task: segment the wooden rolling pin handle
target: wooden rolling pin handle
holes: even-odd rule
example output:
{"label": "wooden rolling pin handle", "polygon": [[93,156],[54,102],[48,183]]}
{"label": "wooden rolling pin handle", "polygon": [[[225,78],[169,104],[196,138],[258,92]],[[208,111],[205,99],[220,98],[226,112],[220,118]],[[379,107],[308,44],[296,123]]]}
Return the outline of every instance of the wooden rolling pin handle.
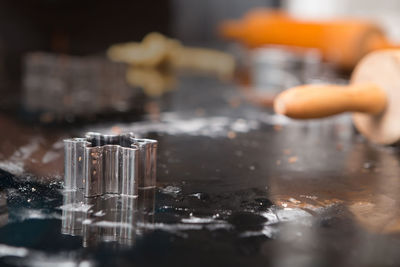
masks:
{"label": "wooden rolling pin handle", "polygon": [[321,118],[345,112],[359,112],[371,114],[379,114],[386,108],[386,93],[376,85],[371,83],[358,84],[346,86],[328,85],[307,85],[295,87],[287,90],[278,95],[274,102],[274,108],[277,113],[285,115],[292,118],[301,119]]}

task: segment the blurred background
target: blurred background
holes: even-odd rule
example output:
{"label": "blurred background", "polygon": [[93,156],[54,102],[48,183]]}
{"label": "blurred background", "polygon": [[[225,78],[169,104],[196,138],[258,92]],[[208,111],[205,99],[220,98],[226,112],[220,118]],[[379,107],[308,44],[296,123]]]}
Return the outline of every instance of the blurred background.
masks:
{"label": "blurred background", "polygon": [[[195,56],[198,60],[194,63],[186,61],[194,54],[175,53],[176,60],[167,64],[177,66],[181,69],[191,69],[222,72],[222,76],[235,79],[236,84],[254,89],[258,98],[261,91],[263,105],[270,106],[274,95],[282,90],[297,84],[324,81],[340,83],[345,82],[348,75],[361,57],[372,50],[390,47],[400,40],[399,17],[400,3],[394,0],[374,1],[364,1],[328,0],[323,2],[316,0],[207,0],[203,1],[185,0],[167,0],[154,3],[133,1],[113,3],[104,0],[79,2],[60,0],[36,0],[32,1],[0,1],[0,87],[3,92],[0,109],[12,109],[21,104],[33,111],[40,110],[42,103],[35,104],[42,95],[51,91],[52,99],[57,99],[57,89],[47,89],[54,80],[60,84],[70,83],[67,73],[81,73],[81,85],[91,75],[98,76],[100,70],[87,67],[89,57],[102,61],[104,68],[111,68],[115,72],[104,83],[113,83],[116,78],[125,75],[117,66],[105,62],[107,51],[112,45],[128,42],[140,42],[147,34],[156,32],[178,41],[181,45],[216,49],[227,53],[217,68],[215,62],[198,63],[210,61],[207,53]],[[170,69],[163,67],[162,75],[148,68],[131,72],[127,87],[141,87],[145,84],[158,84],[147,90],[147,96],[160,96],[160,84],[170,89],[175,86]],[[54,60],[57,55],[79,56],[73,64],[66,63],[66,70],[53,71],[62,64]],[[144,64],[130,61],[126,54],[112,60],[134,66]],[[362,23],[352,31],[346,32],[339,28]],[[31,52],[46,52],[48,57],[32,57]],[[120,89],[126,85],[121,84],[118,90],[133,97],[129,89]],[[132,104],[121,103],[116,109],[125,109]],[[279,16],[265,9],[281,9]],[[74,105],[56,101],[58,107]],[[284,22],[284,17],[290,17],[291,22]],[[75,90],[73,86],[67,86],[65,90]],[[155,64],[158,71],[161,64]],[[93,91],[94,83],[89,81]],[[236,20],[236,25],[228,24]],[[140,51],[132,53],[144,54]]]}

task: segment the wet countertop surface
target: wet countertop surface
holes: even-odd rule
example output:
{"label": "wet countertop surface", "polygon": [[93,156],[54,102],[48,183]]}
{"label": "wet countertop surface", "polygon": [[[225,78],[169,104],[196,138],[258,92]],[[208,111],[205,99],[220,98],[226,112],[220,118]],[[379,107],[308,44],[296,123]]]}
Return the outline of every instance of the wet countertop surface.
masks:
{"label": "wet countertop surface", "polygon": [[[296,122],[273,114],[268,108],[262,108],[247,102],[243,89],[232,82],[194,73],[177,75],[173,88],[160,96],[147,97],[140,88],[126,88],[100,101],[96,96],[99,91],[91,91],[88,98],[105,104],[97,108],[84,103],[72,110],[62,110],[55,99],[72,93],[43,94],[21,91],[18,108],[3,110],[0,114],[0,261],[2,266],[53,266],[57,264],[64,266],[321,266],[398,266],[400,262],[400,218],[399,203],[400,181],[399,148],[371,145],[352,128],[350,116],[344,115],[325,120]],[[157,189],[141,190],[138,198],[126,198],[111,195],[93,199],[85,199],[77,192],[62,191],[63,169],[63,138],[82,136],[87,131],[98,131],[106,133],[133,131],[139,136],[153,138],[159,140],[157,175]]]}

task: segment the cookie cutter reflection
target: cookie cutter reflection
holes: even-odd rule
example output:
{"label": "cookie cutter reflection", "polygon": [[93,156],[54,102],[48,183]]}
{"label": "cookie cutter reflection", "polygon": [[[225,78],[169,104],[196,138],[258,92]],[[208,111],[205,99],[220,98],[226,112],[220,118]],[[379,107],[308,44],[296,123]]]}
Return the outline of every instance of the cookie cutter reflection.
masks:
{"label": "cookie cutter reflection", "polygon": [[65,235],[78,236],[82,236],[82,247],[89,247],[94,246],[102,242],[116,242],[117,244],[130,246],[134,244],[138,234],[143,233],[137,225],[145,225],[149,223],[153,223],[154,217],[155,195],[155,189],[149,190],[140,190],[144,195],[137,198],[115,195],[109,195],[92,198],[85,198],[82,192],[78,191],[70,191],[64,192],[62,211],[62,220],[61,233]]}
{"label": "cookie cutter reflection", "polygon": [[[138,206],[138,221],[142,226],[146,226],[146,224],[153,224],[154,222],[155,208],[155,196],[156,190],[155,188],[151,188],[149,189],[139,189]],[[141,231],[142,232],[149,228],[144,227]]]}
{"label": "cookie cutter reflection", "polygon": [[8,223],[8,217],[9,217],[8,213],[7,200],[7,196],[5,192],[1,191],[0,192],[0,228]]}

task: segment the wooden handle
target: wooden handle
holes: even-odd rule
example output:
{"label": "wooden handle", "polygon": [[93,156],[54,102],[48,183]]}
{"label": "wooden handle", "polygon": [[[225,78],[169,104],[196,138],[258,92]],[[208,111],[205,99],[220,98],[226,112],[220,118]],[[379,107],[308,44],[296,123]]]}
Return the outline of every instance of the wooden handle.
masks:
{"label": "wooden handle", "polygon": [[278,95],[274,102],[274,108],[277,113],[285,115],[292,118],[300,119],[321,118],[345,112],[359,112],[371,114],[379,114],[385,109],[386,103],[386,93],[376,85],[371,83],[365,83],[347,86],[327,85],[305,85],[292,88],[285,91]]}

